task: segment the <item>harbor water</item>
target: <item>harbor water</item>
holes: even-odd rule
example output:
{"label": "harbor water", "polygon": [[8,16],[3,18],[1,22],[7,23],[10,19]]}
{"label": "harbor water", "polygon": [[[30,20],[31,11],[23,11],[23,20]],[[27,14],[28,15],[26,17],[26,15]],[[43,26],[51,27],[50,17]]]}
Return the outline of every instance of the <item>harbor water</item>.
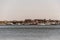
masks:
{"label": "harbor water", "polygon": [[[28,29],[24,28],[0,28],[0,40],[60,40],[60,28],[32,28],[33,29],[29,28],[31,29],[27,28]],[[60,27],[60,25],[58,25],[59,27]],[[0,27],[2,27],[1,25]],[[14,27],[13,25],[12,27]],[[18,27],[17,25],[16,27]],[[49,27],[51,27],[50,25]],[[5,25],[5,27],[6,27],[6,26]],[[33,27],[33,26],[32,25],[32,27]],[[37,27],[38,27],[38,26],[37,25]],[[42,25],[42,27],[43,27],[43,26]],[[45,25],[45,27],[46,27],[46,26]],[[57,26],[56,25],[56,27],[57,27]]]}

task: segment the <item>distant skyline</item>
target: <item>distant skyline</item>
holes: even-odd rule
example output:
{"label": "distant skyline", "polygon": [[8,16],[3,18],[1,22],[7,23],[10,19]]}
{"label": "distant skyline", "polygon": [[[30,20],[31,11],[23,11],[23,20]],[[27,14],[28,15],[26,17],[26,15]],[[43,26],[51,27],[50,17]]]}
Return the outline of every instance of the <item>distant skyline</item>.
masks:
{"label": "distant skyline", "polygon": [[55,19],[60,20],[60,0],[0,0],[0,20],[18,20],[31,19]]}

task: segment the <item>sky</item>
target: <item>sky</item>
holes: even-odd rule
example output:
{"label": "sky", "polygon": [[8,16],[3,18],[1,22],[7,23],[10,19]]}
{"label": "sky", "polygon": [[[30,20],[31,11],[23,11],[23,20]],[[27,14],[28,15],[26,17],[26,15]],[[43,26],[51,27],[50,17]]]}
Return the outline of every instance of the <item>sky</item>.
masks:
{"label": "sky", "polygon": [[0,0],[0,20],[18,20],[31,19],[55,19],[60,20],[60,0]]}

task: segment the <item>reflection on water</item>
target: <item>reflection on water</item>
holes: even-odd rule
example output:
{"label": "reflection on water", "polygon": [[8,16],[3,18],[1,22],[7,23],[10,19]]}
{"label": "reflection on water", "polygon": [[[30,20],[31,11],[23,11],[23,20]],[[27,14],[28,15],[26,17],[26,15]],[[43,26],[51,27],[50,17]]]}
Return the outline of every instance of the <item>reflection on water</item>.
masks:
{"label": "reflection on water", "polygon": [[0,40],[59,40],[60,38],[60,29],[0,29]]}

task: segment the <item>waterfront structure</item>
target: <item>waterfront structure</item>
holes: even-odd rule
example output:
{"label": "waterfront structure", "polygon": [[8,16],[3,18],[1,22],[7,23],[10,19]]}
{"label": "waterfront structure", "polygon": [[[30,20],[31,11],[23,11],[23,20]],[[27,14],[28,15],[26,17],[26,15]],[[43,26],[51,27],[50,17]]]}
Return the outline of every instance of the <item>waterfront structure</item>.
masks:
{"label": "waterfront structure", "polygon": [[11,21],[0,21],[0,25],[60,25],[60,20],[54,20],[48,19],[50,20],[42,19],[35,19],[33,20],[29,19],[25,19],[23,22],[22,20],[20,21],[15,20]]}

